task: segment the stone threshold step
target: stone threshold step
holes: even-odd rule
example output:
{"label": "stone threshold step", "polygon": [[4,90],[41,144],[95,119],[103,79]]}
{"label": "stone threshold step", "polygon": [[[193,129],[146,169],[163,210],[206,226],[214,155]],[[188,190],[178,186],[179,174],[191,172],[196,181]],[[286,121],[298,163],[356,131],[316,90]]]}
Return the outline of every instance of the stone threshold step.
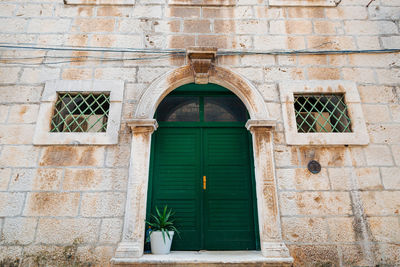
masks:
{"label": "stone threshold step", "polygon": [[114,267],[132,267],[136,266],[147,267],[164,267],[168,266],[187,267],[206,267],[232,266],[237,267],[241,266],[250,267],[257,267],[266,266],[270,267],[287,266],[292,266],[292,259],[284,258],[269,258],[263,257],[260,251],[173,251],[167,255],[160,255],[146,254],[139,258],[131,258],[127,259],[115,258],[112,261]]}

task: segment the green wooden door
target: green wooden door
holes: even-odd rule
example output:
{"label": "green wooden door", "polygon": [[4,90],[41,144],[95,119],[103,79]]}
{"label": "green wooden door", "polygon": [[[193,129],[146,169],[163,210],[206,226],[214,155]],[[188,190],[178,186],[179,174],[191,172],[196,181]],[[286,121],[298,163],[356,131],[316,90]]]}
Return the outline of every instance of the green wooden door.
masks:
{"label": "green wooden door", "polygon": [[195,250],[200,249],[201,239],[202,216],[200,207],[202,198],[201,193],[201,138],[199,129],[189,128],[164,128],[160,127],[154,135],[155,150],[152,182],[152,199],[151,204],[153,212],[155,206],[162,207],[166,204],[174,210],[178,228],[182,239],[174,238],[174,250]]}
{"label": "green wooden door", "polygon": [[[251,166],[252,165],[249,133],[241,122],[208,122],[204,120],[204,96],[200,94],[198,103],[199,111],[199,120],[187,122],[159,122],[160,126],[153,136],[151,170],[149,187],[148,212],[154,211],[156,206],[161,207],[166,204],[174,210],[177,226],[181,233],[181,238],[174,238],[172,250],[251,250],[258,249],[258,233],[256,225],[256,215],[254,181]],[[206,180],[204,185],[204,175]]]}
{"label": "green wooden door", "polygon": [[242,250],[251,249],[255,249],[255,241],[251,178],[248,139],[248,131],[244,128],[207,128],[203,130],[203,172],[207,178],[207,188],[203,192],[204,218],[203,216],[204,232],[204,249],[214,250],[223,249]]}

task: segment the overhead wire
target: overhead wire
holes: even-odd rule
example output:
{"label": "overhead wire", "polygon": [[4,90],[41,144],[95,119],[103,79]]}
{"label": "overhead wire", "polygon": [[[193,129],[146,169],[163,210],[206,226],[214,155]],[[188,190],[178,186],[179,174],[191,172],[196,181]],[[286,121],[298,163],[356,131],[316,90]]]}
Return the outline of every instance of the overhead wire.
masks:
{"label": "overhead wire", "polygon": [[[104,62],[130,61],[150,60],[168,58],[172,56],[170,55],[164,55],[162,56],[149,57],[131,58],[117,58],[95,57],[87,57],[83,56],[77,57],[72,56],[70,57],[60,57],[63,58],[71,58],[71,60],[56,61],[48,62],[29,63],[11,62],[1,62],[1,61],[6,60],[22,60],[31,59],[29,58],[7,58],[7,59],[0,57],[0,63],[0,64],[11,65],[31,66],[46,65],[50,65],[70,63],[89,62],[95,62],[99,61]],[[49,58],[45,56],[41,57],[37,57],[34,59],[41,59],[45,60]],[[57,57],[52,57],[53,59],[57,59]]]}
{"label": "overhead wire", "polygon": [[128,52],[151,53],[155,53],[153,54],[162,53],[183,53],[187,52],[183,49],[162,49],[140,48],[111,48],[91,46],[85,46],[87,47],[79,46],[56,46],[56,45],[44,47],[40,46],[27,45],[23,45],[10,43],[0,43],[0,48],[21,49],[43,50],[54,51],[71,51],[94,52]]}
{"label": "overhead wire", "polygon": [[[10,57],[12,56],[4,57],[5,56],[0,57],[0,64],[11,65],[31,66],[63,64],[68,63],[91,62],[95,62],[99,61],[104,62],[129,61],[154,60],[166,58],[173,56],[185,56],[185,50],[171,49],[148,49],[126,48],[118,49],[114,48],[92,47],[68,46],[49,46],[45,47],[28,45],[24,45],[5,43],[0,43],[0,49],[23,50],[39,50],[47,52],[53,51],[64,52],[83,52],[104,53],[108,52],[123,53],[131,53],[150,54],[153,56],[127,57],[116,57],[94,56],[87,55],[83,56],[76,55],[66,56],[51,56],[47,55],[32,57]],[[31,63],[15,62],[22,60],[40,60],[43,62],[29,62]],[[48,60],[65,59],[60,61],[50,61]]]}
{"label": "overhead wire", "polygon": [[[186,50],[182,49],[160,49],[138,48],[116,48],[94,47],[68,46],[45,46],[25,45],[6,43],[0,43],[0,50],[39,50],[49,52],[53,51],[64,52],[83,52],[106,53],[110,52],[117,53],[134,53],[152,56],[124,57],[125,56],[117,57],[96,56],[86,55],[85,56],[75,55],[67,56],[47,55],[32,57],[0,57],[0,64],[28,66],[51,65],[79,62],[95,62],[99,61],[104,62],[131,61],[154,60],[172,57],[186,56]],[[260,50],[255,50],[251,51],[245,50],[221,50],[217,51],[217,56],[229,56],[236,55],[240,56],[247,55],[314,55],[347,54],[369,54],[392,53],[400,53],[400,49],[380,49],[358,50],[318,50],[316,49],[332,43],[330,42],[327,43],[323,43],[318,46],[309,49],[293,50],[270,50],[266,51]],[[17,62],[22,60],[40,60],[43,62],[33,62],[29,63]]]}
{"label": "overhead wire", "polygon": [[319,50],[313,51],[301,50],[279,51],[270,51],[266,52],[262,51],[242,51],[238,52],[234,51],[226,51],[217,53],[217,55],[262,55],[260,54],[269,55],[286,55],[301,54],[310,55],[333,54],[364,54],[368,53],[372,54],[381,53],[396,53],[400,52],[400,49],[382,49],[378,50]]}

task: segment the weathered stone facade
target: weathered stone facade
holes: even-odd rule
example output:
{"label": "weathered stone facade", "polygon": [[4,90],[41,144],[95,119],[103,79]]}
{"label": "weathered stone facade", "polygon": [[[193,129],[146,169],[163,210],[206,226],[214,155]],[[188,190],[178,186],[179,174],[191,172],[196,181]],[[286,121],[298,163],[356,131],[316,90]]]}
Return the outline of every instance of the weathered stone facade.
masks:
{"label": "weathered stone facade", "polygon": [[[159,101],[177,86],[194,81],[186,56],[181,54],[163,56],[146,53],[143,49],[177,49],[181,52],[192,46],[217,47],[219,52],[210,72],[210,82],[220,84],[238,94],[248,108],[252,120],[265,120],[264,113],[272,120],[251,129],[256,158],[256,177],[263,186],[259,193],[266,207],[259,216],[264,223],[265,240],[282,240],[287,246],[296,266],[314,265],[331,263],[338,266],[400,264],[400,53],[347,53],[346,50],[371,50],[400,49],[400,1],[393,0],[343,0],[336,5],[334,1],[296,0],[216,0],[212,1],[152,0],[86,1],[36,0],[32,1],[11,0],[0,2],[0,36],[1,44],[0,79],[0,260],[11,261],[17,258],[33,261],[99,263],[105,267],[115,255],[124,234],[132,235],[128,227],[142,233],[140,212],[145,208],[146,183],[129,180],[148,175],[148,169],[135,168],[142,159],[141,166],[146,166],[146,156],[136,161],[137,151],[147,152],[153,125],[134,124],[135,120],[151,119]],[[121,120],[117,144],[99,145],[35,145],[33,139],[45,84],[49,80],[116,80],[124,83]],[[369,144],[319,144],[287,145],[281,85],[294,81],[319,80],[321,84],[352,82],[357,90],[362,110],[360,120],[365,120]],[[312,55],[293,53],[282,55],[239,53],[244,51],[270,52],[274,50],[337,51]],[[310,160],[318,160],[323,168],[319,174],[311,174],[306,167]],[[127,217],[126,209],[143,205]],[[225,55],[219,53],[227,50],[235,52]],[[154,103],[142,101],[152,98]]]}

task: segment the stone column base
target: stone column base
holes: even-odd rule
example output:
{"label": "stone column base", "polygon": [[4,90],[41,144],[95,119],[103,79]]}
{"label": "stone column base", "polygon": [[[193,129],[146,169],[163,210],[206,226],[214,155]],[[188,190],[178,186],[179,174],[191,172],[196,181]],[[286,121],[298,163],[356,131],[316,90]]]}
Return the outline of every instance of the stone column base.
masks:
{"label": "stone column base", "polygon": [[284,261],[288,261],[293,262],[293,258],[290,256],[289,251],[286,245],[282,242],[262,242],[261,246],[262,248],[261,252],[264,257],[269,258],[281,258],[286,260]]}
{"label": "stone column base", "polygon": [[142,256],[143,254],[143,244],[139,244],[134,242],[120,242],[116,250],[114,258],[138,258]]}

